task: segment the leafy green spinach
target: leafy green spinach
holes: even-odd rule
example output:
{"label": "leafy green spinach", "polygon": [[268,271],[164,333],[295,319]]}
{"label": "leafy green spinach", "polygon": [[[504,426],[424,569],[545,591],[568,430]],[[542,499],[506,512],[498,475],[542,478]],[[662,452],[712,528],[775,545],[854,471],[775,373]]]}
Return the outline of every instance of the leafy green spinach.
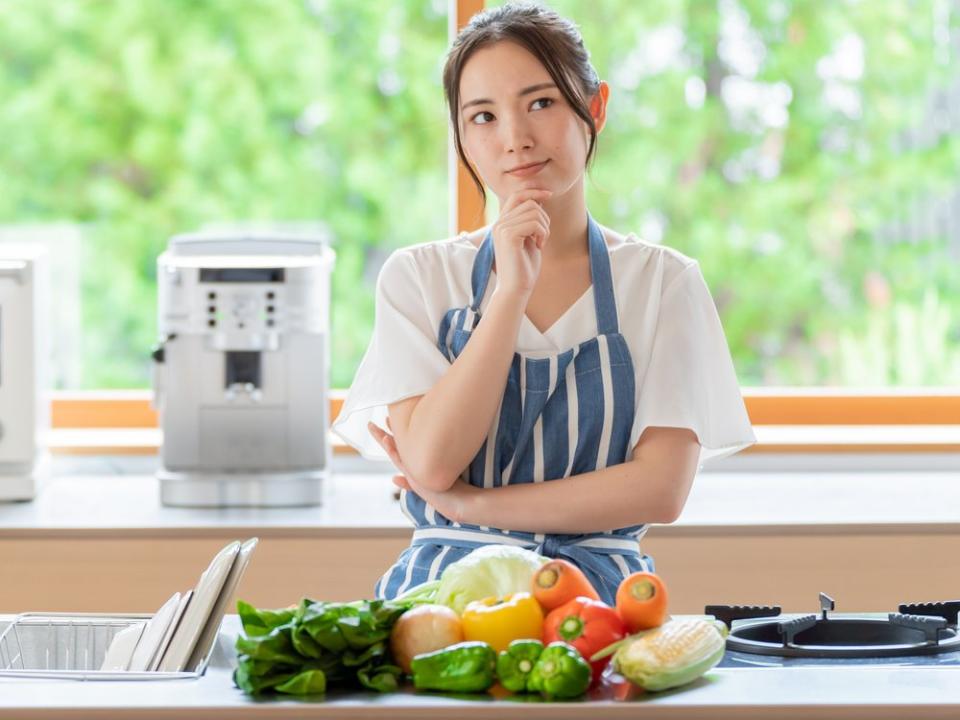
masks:
{"label": "leafy green spinach", "polygon": [[269,691],[299,695],[322,694],[331,686],[359,686],[382,692],[397,690],[403,671],[394,662],[389,649],[390,632],[397,619],[414,604],[413,600],[364,600],[346,603],[316,601],[304,598],[297,607],[277,610],[259,609],[242,601],[238,601],[238,612],[245,632],[237,640],[238,665],[233,680],[243,692],[254,695]]}

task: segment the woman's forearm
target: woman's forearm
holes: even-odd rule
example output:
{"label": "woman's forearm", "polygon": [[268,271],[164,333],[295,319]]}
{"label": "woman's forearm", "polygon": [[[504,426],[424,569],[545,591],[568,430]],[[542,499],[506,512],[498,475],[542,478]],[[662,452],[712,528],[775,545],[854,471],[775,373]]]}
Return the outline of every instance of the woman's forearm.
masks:
{"label": "woman's forearm", "polygon": [[402,438],[398,436],[398,447],[406,465],[418,482],[437,490],[449,488],[480,449],[488,433],[503,394],[514,355],[517,337],[526,304],[526,297],[495,291],[482,318],[464,349],[444,375],[420,400],[414,409]]}
{"label": "woman's forearm", "polygon": [[649,462],[629,461],[600,470],[539,483],[527,483],[487,489],[473,494],[460,520],[470,524],[514,529],[538,533],[583,533],[598,532],[645,523],[670,523],[676,520],[685,502],[693,480],[693,474],[678,469],[676,465],[661,465]]}

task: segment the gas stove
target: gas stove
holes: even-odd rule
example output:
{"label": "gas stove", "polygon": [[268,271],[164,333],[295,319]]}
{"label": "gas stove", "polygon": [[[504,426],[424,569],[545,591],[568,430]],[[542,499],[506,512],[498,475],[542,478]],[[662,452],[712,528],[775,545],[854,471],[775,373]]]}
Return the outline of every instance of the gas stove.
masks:
{"label": "gas stove", "polygon": [[704,612],[724,622],[730,630],[724,657],[717,667],[746,668],[840,665],[851,666],[960,666],[960,633],[958,629],[959,600],[950,601],[900,604],[896,613],[834,613],[835,602],[829,595],[819,593],[820,613],[782,615],[780,606],[747,606],[707,605]]}

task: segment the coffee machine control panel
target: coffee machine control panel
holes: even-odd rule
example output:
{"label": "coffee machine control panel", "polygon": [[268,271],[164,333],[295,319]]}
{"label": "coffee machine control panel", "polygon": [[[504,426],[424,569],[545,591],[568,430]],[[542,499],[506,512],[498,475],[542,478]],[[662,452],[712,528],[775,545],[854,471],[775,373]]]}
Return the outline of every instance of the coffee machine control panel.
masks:
{"label": "coffee machine control panel", "polygon": [[282,307],[281,292],[277,289],[266,289],[255,291],[248,289],[231,289],[227,290],[206,286],[200,291],[204,297],[206,326],[212,329],[244,330],[249,329],[281,329]]}

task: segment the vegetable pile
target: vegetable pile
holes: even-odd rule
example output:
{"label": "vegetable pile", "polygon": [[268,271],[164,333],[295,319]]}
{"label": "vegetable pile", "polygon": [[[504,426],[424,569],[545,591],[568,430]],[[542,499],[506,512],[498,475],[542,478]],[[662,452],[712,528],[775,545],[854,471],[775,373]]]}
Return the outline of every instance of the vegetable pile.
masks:
{"label": "vegetable pile", "polygon": [[690,683],[718,664],[724,653],[726,627],[712,619],[671,619],[667,613],[667,591],[662,579],[651,573],[634,573],[621,581],[613,608],[603,603],[585,575],[574,565],[562,559],[550,560],[514,546],[485,546],[447,567],[439,580],[417,587],[395,599],[336,603],[303,599],[299,606],[276,610],[258,609],[241,601],[238,607],[245,635],[237,639],[238,665],[233,678],[240,689],[252,695],[268,692],[302,695],[321,694],[334,687],[361,687],[383,692],[396,691],[408,676],[418,691],[481,693],[497,684],[512,693],[537,693],[547,700],[575,699],[600,682],[608,666],[636,685],[652,692]]}

